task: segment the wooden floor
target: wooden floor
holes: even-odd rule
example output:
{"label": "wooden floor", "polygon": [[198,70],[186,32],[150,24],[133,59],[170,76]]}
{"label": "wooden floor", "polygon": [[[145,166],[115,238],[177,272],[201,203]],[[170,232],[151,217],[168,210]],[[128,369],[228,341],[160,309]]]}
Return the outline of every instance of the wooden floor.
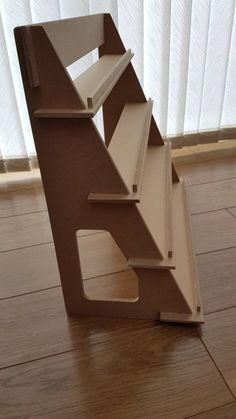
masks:
{"label": "wooden floor", "polygon": [[[53,245],[43,192],[40,186],[1,192],[0,198],[0,418],[44,419],[67,419],[80,418],[123,419],[127,418],[154,419],[236,419],[236,157],[191,165],[177,168],[180,174],[186,176],[187,181],[194,236],[206,322],[203,326],[162,325],[149,321],[141,321],[94,318],[67,318],[65,313]],[[121,255],[112,265],[112,255],[107,254],[106,249],[102,244],[102,233],[97,233],[97,240],[101,240],[101,256],[106,262],[101,270],[88,269],[84,274],[86,285],[92,293],[105,287],[110,295],[122,292],[127,283],[127,297],[132,298],[137,286]],[[84,249],[88,249],[88,231],[79,238]]]}

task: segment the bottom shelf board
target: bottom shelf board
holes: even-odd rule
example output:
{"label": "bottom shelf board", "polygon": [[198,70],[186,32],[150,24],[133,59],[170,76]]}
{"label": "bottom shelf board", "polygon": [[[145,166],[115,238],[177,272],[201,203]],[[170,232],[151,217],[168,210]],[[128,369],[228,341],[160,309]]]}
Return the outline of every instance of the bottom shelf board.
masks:
{"label": "bottom shelf board", "polygon": [[185,295],[185,297],[193,312],[199,310],[201,305],[200,298],[199,281],[197,273],[196,262],[192,242],[191,223],[188,211],[185,186],[184,180],[173,184],[173,196],[172,219],[173,256],[176,262],[176,268],[170,272],[175,279],[179,287]]}
{"label": "bottom shelf board", "polygon": [[191,314],[173,313],[167,313],[161,312],[160,315],[160,322],[177,323],[190,323],[188,324],[195,323],[204,323],[204,317],[202,312],[200,311],[201,312],[196,311],[196,312]]}

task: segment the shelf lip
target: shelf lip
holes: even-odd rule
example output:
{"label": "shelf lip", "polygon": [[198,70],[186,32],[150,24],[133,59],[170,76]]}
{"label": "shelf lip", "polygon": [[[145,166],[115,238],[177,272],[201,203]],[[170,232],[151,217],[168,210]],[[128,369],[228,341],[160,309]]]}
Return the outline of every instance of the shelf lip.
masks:
{"label": "shelf lip", "polygon": [[34,117],[39,118],[91,118],[96,114],[95,110],[91,109],[90,110],[86,109],[68,109],[64,108],[60,109],[52,109],[44,108],[42,109],[38,109],[33,113]]}
{"label": "shelf lip", "polygon": [[153,105],[153,100],[149,99],[147,103],[147,111],[145,120],[144,124],[142,140],[140,145],[138,157],[136,165],[136,170],[134,176],[132,188],[134,193],[135,192],[140,191],[142,186],[143,173],[144,169],[146,153],[148,143],[151,121]]}
{"label": "shelf lip", "polygon": [[136,102],[129,102],[125,104],[122,111],[111,139],[108,150],[114,163],[130,193],[141,193],[141,189],[144,165],[151,121],[153,101],[149,100],[150,101]]}
{"label": "shelf lip", "polygon": [[146,269],[175,269],[176,267],[176,263],[173,257],[166,259],[157,259],[137,258],[130,258],[128,261],[128,266],[129,266],[133,268]]}
{"label": "shelf lip", "polygon": [[167,159],[166,155],[169,151],[167,145],[156,145],[150,144],[147,148],[144,166],[140,202],[137,207],[156,245],[164,259],[168,259],[169,256],[168,239],[167,229],[169,221],[167,207],[166,207],[168,200],[167,193],[168,195],[167,184]]}
{"label": "shelf lip", "polygon": [[173,206],[172,210],[173,218],[173,253],[177,263],[176,266],[176,271],[173,271],[172,274],[178,286],[182,291],[186,301],[191,309],[193,313],[201,313],[201,304],[199,288],[199,281],[196,266],[196,262],[194,253],[191,229],[191,222],[188,210],[187,204],[185,183],[182,179],[178,182],[173,184]]}
{"label": "shelf lip", "polygon": [[[34,117],[41,118],[93,118],[96,114],[105,101],[107,97],[119,79],[130,62],[134,54],[133,54],[130,49],[123,54],[118,55],[114,55],[115,56],[119,57],[117,61],[110,71],[104,76],[102,80],[95,88],[93,94],[83,95],[83,99],[88,106],[82,109],[66,108],[58,108],[49,109],[51,108],[38,109],[34,111]],[[80,96],[79,86],[76,86],[76,80],[78,85],[78,83],[81,76],[85,77],[87,72],[95,65],[98,65],[99,60],[93,64],[93,65],[74,81],[75,90],[76,90]],[[110,57],[111,55],[103,55],[100,60],[106,61],[106,57]]]}
{"label": "shelf lip", "polygon": [[171,149],[171,143],[168,141],[166,144],[167,148],[166,157],[166,169],[167,167],[166,174],[166,199],[167,221],[167,248],[168,256],[171,257],[173,252],[172,245],[173,247],[173,239],[172,235],[173,231],[172,220],[172,170]]}
{"label": "shelf lip", "polygon": [[139,193],[121,194],[116,194],[106,193],[108,194],[102,193],[90,193],[88,196],[88,201],[92,203],[102,203],[113,204],[117,203],[132,204],[139,203],[140,201],[140,195]]}
{"label": "shelf lip", "polygon": [[130,62],[134,54],[133,54],[129,48],[124,54],[116,55],[104,55],[96,62],[86,71],[74,81],[76,87],[79,94],[80,94],[80,90],[77,86],[81,77],[85,77],[88,72],[92,70],[93,66],[99,66],[99,63],[104,62],[112,57],[116,57],[117,60],[112,68],[105,74],[103,76],[99,83],[94,87],[94,91],[86,95],[83,99],[86,103],[87,98],[87,105],[88,109],[94,108],[101,98],[107,97],[110,92],[118,80],[121,76],[127,66]]}

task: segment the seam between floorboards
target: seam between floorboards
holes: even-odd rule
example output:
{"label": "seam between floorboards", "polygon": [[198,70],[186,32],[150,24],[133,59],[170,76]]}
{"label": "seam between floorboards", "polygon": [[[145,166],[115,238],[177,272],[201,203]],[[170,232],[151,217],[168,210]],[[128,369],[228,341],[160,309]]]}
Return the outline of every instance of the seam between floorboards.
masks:
{"label": "seam between floorboards", "polygon": [[220,312],[227,310],[234,309],[236,306],[236,304],[234,305],[220,309],[214,310],[216,311],[204,312],[205,316],[214,314]]}
{"label": "seam between floorboards", "polygon": [[45,359],[50,358],[54,356],[61,355],[71,352],[75,351],[76,349],[76,347],[60,352],[47,355],[38,358],[27,360],[29,361],[24,361],[14,364],[8,365],[1,367],[0,368],[0,374],[1,372],[1,371],[7,369],[16,367],[27,364],[39,361]]}
{"label": "seam between floorboards", "polygon": [[[25,249],[33,247],[40,246],[47,244],[54,244],[54,241],[52,240],[50,241],[48,241],[40,243],[30,245],[26,246],[19,247],[10,249],[2,250],[0,250],[0,254],[3,253]],[[76,238],[79,239],[81,239],[80,238],[89,236],[94,235],[100,234],[108,231],[103,230],[105,231],[98,231],[100,232],[86,234],[80,235]]]}
{"label": "seam between floorboards", "polygon": [[[192,218],[192,216],[204,214],[212,212],[222,211],[226,210],[225,211],[229,212],[228,209],[233,208],[235,208],[236,205],[235,205],[231,207],[226,207],[228,208],[224,207],[215,209],[212,209],[204,211],[193,213],[191,211],[190,215]],[[229,214],[232,215],[232,213]],[[234,215],[233,217],[235,218]]]}
{"label": "seam between floorboards", "polygon": [[213,253],[221,251],[228,250],[236,248],[236,246],[229,246],[231,247],[227,247],[214,250],[206,251],[207,252],[195,253],[195,255],[196,257],[202,255],[206,254]]}
{"label": "seam between floorboards", "polygon": [[188,416],[182,419],[189,419],[194,418],[205,413],[207,413],[221,408],[227,406],[235,404],[235,401],[231,401],[233,402],[226,403],[210,409],[202,411],[191,416]]}
{"label": "seam between floorboards", "polygon": [[221,377],[225,384],[228,389],[228,390],[233,398],[234,401],[236,401],[236,398],[234,394],[226,380],[217,364],[207,347],[205,343],[200,335],[199,331],[197,329],[196,332],[203,346],[207,352],[212,361]]}
{"label": "seam between floorboards", "polygon": [[48,212],[48,210],[46,209],[42,210],[39,210],[27,212],[20,213],[18,214],[14,214],[6,216],[0,217],[0,221],[1,220],[8,218],[11,218],[21,216],[35,214],[44,212]]}
{"label": "seam between floorboards", "polygon": [[[186,184],[187,188],[191,188],[199,185],[205,185],[209,184],[222,182],[233,179],[236,179],[236,176],[232,176],[234,177],[226,178],[218,179],[206,182],[203,182],[195,184],[196,183],[192,184]],[[185,177],[184,175],[183,177]]]}
{"label": "seam between floorboards", "polygon": [[[236,179],[236,176],[232,176],[234,177],[224,178],[215,180],[208,182],[210,181],[206,182],[203,182],[191,184],[186,183],[187,188],[196,186],[201,185],[209,184],[212,183],[221,182],[227,180]],[[180,178],[187,178],[187,176],[185,175],[179,175]]]}
{"label": "seam between floorboards", "polygon": [[225,208],[228,213],[229,213],[235,220],[236,216],[230,212],[230,209],[235,208],[235,206],[231,207],[229,207]]}
{"label": "seam between floorboards", "polygon": [[[77,350],[77,347],[75,346],[67,350],[56,353],[51,354],[47,355],[41,357],[28,360],[16,363],[17,364],[13,364],[0,367],[0,373],[1,375],[1,371],[7,369],[16,367],[27,364],[39,361],[56,356],[62,355],[67,353],[74,352]],[[166,324],[162,323],[155,323],[155,328],[158,327],[156,328],[162,327],[162,328],[166,327]],[[187,334],[189,334],[193,332],[194,331],[191,330],[187,331]],[[199,337],[196,333],[196,337],[199,338]],[[101,343],[103,342],[98,342],[97,345]],[[118,319],[122,319],[122,316],[121,318]]]}
{"label": "seam between floorboards", "polygon": [[[27,292],[6,297],[0,298],[0,302],[3,301],[10,299],[16,298],[27,295],[45,291],[61,287],[61,286],[60,282],[59,284],[49,287],[39,289],[32,291]],[[127,268],[127,269],[120,270],[112,272],[106,273],[102,275],[95,276],[84,279],[83,278],[83,282],[101,278],[111,275],[118,274],[118,273],[127,272],[131,270],[131,268]]]}

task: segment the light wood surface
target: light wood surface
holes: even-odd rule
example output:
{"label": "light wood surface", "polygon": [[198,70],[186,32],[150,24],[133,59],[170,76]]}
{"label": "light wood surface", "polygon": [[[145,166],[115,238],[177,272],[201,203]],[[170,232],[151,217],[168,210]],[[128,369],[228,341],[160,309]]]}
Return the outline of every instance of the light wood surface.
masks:
{"label": "light wood surface", "polygon": [[[190,210],[191,214],[199,213],[203,212],[216,210],[225,208],[226,207],[232,207],[236,205],[236,178],[226,180],[208,183],[201,185],[196,185],[189,187],[188,192],[190,203]],[[207,195],[208,199],[204,199]]]}
{"label": "light wood surface", "polygon": [[236,207],[232,207],[234,208],[228,208],[229,213],[231,213],[236,219]]}
{"label": "light wood surface", "polygon": [[[133,193],[138,191],[133,189],[135,184],[137,188],[137,183],[135,183],[135,178],[140,151],[143,139],[146,117],[150,107],[148,103],[132,104],[131,103],[125,105],[118,123],[108,148],[113,160],[125,182],[129,191]],[[146,150],[145,149],[143,154],[145,159]],[[145,134],[148,140],[148,133]],[[149,133],[149,126],[148,131]]]}
{"label": "light wood surface", "polygon": [[[47,34],[59,56],[64,66],[68,66],[97,47],[103,44],[105,35],[104,32],[104,14],[95,14],[97,15],[84,16],[60,21],[55,21],[47,22],[42,24]],[[78,42],[79,39],[83,39],[83,42]]]}
{"label": "light wood surface", "polygon": [[235,332],[236,328],[236,307],[230,308],[226,311],[221,311],[209,314],[207,318],[206,326],[202,327],[200,331],[200,335],[202,339],[213,359],[234,395],[236,397],[236,336]]}
{"label": "light wood surface", "polygon": [[144,169],[143,180],[140,203],[137,206],[141,214],[145,220],[149,229],[163,256],[167,258],[168,250],[167,228],[168,222],[168,211],[166,206],[168,201],[166,195],[169,191],[165,188],[167,183],[166,178],[168,172],[166,166],[167,158],[166,160],[167,146],[158,146],[158,147],[149,145],[147,149]]}
{"label": "light wood surface", "polygon": [[[28,246],[32,246],[45,243],[52,242],[52,237],[48,214],[47,211],[42,211],[26,214],[21,214],[16,217],[18,218],[13,217],[5,218],[0,219],[0,232],[2,239],[0,243],[0,252],[11,250],[9,249],[15,249],[22,248]],[[83,236],[84,235],[93,234],[93,230],[80,230],[79,235]]]}
{"label": "light wood surface", "polygon": [[231,179],[236,177],[236,156],[231,158],[227,159],[227,163],[225,165],[225,159],[221,159],[217,160],[209,161],[198,162],[197,164],[191,164],[182,166],[177,168],[178,174],[183,177],[186,177],[188,185],[192,185],[201,184],[222,180]]}
{"label": "light wood surface", "polygon": [[193,231],[193,235],[195,247],[196,254],[203,253],[213,251],[236,246],[236,226],[235,221],[232,216],[228,211],[224,210],[216,211],[193,215],[192,219]]}
{"label": "light wood surface", "polygon": [[76,88],[78,92],[87,106],[94,115],[105,100],[116,83],[129,63],[133,55],[129,49],[125,54],[121,55],[104,55],[96,62],[77,78],[74,82]]}
{"label": "light wood surface", "polygon": [[34,212],[45,211],[46,209],[46,203],[42,185],[40,187],[36,188],[25,189],[16,191],[12,191],[11,193],[1,193],[0,198],[0,218]]}
{"label": "light wood surface", "polygon": [[[235,354],[235,309],[229,309],[231,305],[235,306],[235,249],[222,249],[197,256],[204,307],[207,313],[205,326],[201,327],[204,346],[197,335],[192,334],[193,327],[163,326],[155,327],[153,321],[142,321],[81,317],[68,320],[65,314],[60,288],[38,291],[49,286],[57,286],[59,279],[52,243],[29,247],[32,240],[29,229],[28,240],[24,241],[26,247],[17,251],[11,250],[0,254],[0,287],[1,297],[11,297],[27,292],[33,293],[0,301],[1,320],[0,335],[1,366],[7,367],[0,370],[0,419],[11,418],[41,417],[63,419],[82,417],[108,418],[113,417],[134,418],[201,419],[235,419],[235,399],[227,386],[235,388],[236,359]],[[123,292],[133,299],[137,290],[130,270],[84,281],[90,288],[89,292],[98,298],[102,291],[109,292],[111,296],[123,296]],[[7,194],[0,194],[0,208],[6,217],[8,207],[10,218],[14,218],[17,231],[17,221],[21,226],[21,218],[16,215],[25,212],[25,221],[31,220],[30,212],[43,204],[44,199],[39,189],[37,198],[36,190],[17,191],[15,200],[10,192],[7,204]],[[220,172],[227,172],[227,164],[232,165],[225,160],[220,163],[225,167],[220,169],[218,161],[205,180],[210,180],[212,170],[216,175],[218,166]],[[214,238],[221,247],[221,234]],[[199,199],[207,200],[203,193]],[[5,236],[1,234],[1,241],[5,242]],[[65,354],[58,355],[64,347]],[[220,187],[218,200],[223,191]],[[13,245],[14,229],[11,233]],[[37,234],[40,239],[40,226]],[[208,241],[210,233],[206,230]],[[30,191],[33,197],[30,203]],[[235,224],[235,218],[229,214]]]}
{"label": "light wood surface", "polygon": [[221,250],[204,254],[197,256],[197,260],[199,276],[203,299],[203,306],[206,313],[229,308],[229,307],[236,306],[236,283],[235,279],[236,267],[236,249],[235,247],[231,249]]}
{"label": "light wood surface", "polygon": [[[26,413],[31,417],[39,417],[45,415],[49,418],[72,418],[80,417],[85,418],[93,416],[97,418],[142,418],[145,412],[146,417],[164,417],[168,419],[181,419],[199,412],[199,403],[204,411],[232,401],[232,397],[207,354],[195,334],[180,328],[172,329],[166,327],[156,328],[147,323],[109,322],[104,325],[104,320],[95,322],[81,321],[79,325],[74,321],[69,330],[63,314],[55,330],[53,318],[56,313],[58,318],[60,311],[57,298],[57,307],[48,311],[43,333],[38,327],[38,333],[34,348],[39,353],[53,353],[67,347],[76,346],[76,350],[37,361],[2,370],[0,376],[4,390],[1,394],[2,415],[6,418],[21,417]],[[17,354],[21,348],[21,358],[29,356],[27,348],[32,339],[32,335],[28,329],[29,334],[19,341],[14,333],[12,343]],[[33,316],[37,325],[40,320],[39,300]],[[47,346],[40,345],[41,332],[44,337],[48,336]],[[13,387],[15,391],[14,404],[11,403]],[[17,350],[16,342],[22,343]],[[27,397],[23,396],[27,388]],[[48,302],[54,305],[53,300]],[[6,385],[10,382],[11,386]]]}
{"label": "light wood surface", "polygon": [[[198,300],[198,279],[195,267],[195,260],[191,258],[192,251],[190,241],[187,223],[188,223],[188,218],[186,221],[186,211],[185,193],[184,189],[185,185],[183,182],[173,184],[173,210],[172,214],[173,220],[172,224],[173,228],[172,236],[173,238],[173,252],[176,262],[176,269],[172,270],[171,273],[180,289],[184,290],[184,295],[186,300],[191,308],[192,312],[188,315],[184,314],[184,318],[179,314],[175,316],[178,323],[183,318],[187,321],[191,322],[195,317],[203,320],[202,314],[198,312],[197,308],[200,307]],[[161,313],[161,319],[168,321],[171,317],[171,314],[165,313]],[[188,277],[194,277],[194,281],[190,282]]]}
{"label": "light wood surface", "polygon": [[229,405],[223,406],[206,412],[195,416],[188,419],[190,419],[235,419],[236,415],[236,403],[230,403]]}

